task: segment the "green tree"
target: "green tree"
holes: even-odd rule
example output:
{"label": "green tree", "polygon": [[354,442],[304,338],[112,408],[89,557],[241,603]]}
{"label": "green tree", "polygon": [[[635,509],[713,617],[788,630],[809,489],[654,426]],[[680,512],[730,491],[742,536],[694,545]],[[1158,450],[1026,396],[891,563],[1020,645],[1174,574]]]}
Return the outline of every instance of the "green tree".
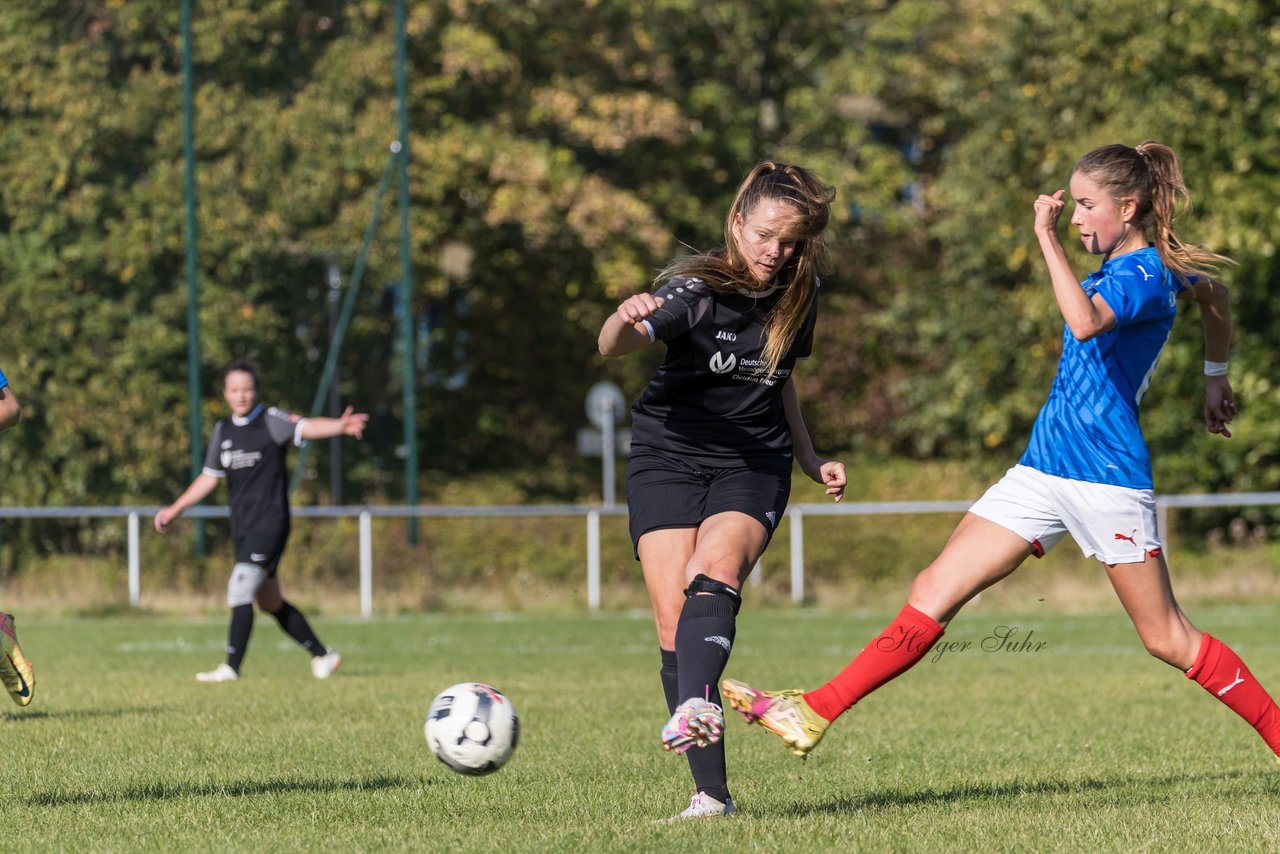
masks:
{"label": "green tree", "polygon": [[[1178,323],[1146,408],[1161,490],[1269,488],[1277,478],[1280,400],[1267,371],[1277,306],[1275,232],[1279,70],[1271,5],[1254,0],[1195,5],[1123,1],[1060,8],[1024,0],[762,1],[749,9],[731,0],[529,0],[523,3],[432,0],[409,4],[411,310],[420,338],[404,353],[395,314],[400,272],[396,222],[387,199],[340,367],[343,398],[375,415],[368,439],[347,455],[353,499],[399,498],[402,359],[417,359],[424,466],[452,473],[525,466],[524,495],[576,499],[586,466],[573,451],[586,388],[607,376],[637,395],[657,355],[605,363],[593,352],[597,327],[621,298],[645,287],[673,253],[716,246],[731,192],[753,162],[767,157],[814,166],[840,193],[815,358],[796,377],[821,447],[984,460],[1020,449],[1054,371],[1060,324],[1030,230],[1032,199],[1065,184],[1074,158],[1099,143],[1157,138],[1180,151],[1197,206],[1181,230],[1240,262],[1223,274],[1234,290],[1238,331],[1232,374],[1242,405],[1237,439],[1223,443],[1198,431],[1200,342],[1195,319]],[[154,503],[171,497],[188,477],[181,71],[177,4],[155,0],[45,0],[8,9],[0,22],[0,272],[8,329],[0,357],[26,405],[25,426],[0,442],[10,504]],[[222,0],[194,5],[195,99],[204,424],[223,409],[213,384],[221,364],[247,354],[262,363],[266,398],[297,410],[311,403],[327,347],[327,265],[351,273],[397,131],[392,5],[381,0]],[[82,536],[29,525],[25,543]],[[303,500],[321,500],[324,477],[307,480]],[[1071,249],[1081,274],[1097,261]]]}
{"label": "green tree", "polygon": [[[925,218],[933,262],[928,281],[897,289],[891,307],[879,318],[886,331],[914,328],[894,354],[912,369],[897,380],[894,398],[902,403],[891,428],[896,446],[918,453],[1010,454],[1023,444],[1054,370],[1061,324],[1030,228],[1034,195],[1065,186],[1074,158],[1099,144],[1157,139],[1179,151],[1197,207],[1179,223],[1182,235],[1234,256],[1239,266],[1223,271],[1234,292],[1238,333],[1231,376],[1244,404],[1235,441],[1223,442],[1197,428],[1202,391],[1199,321],[1190,317],[1178,323],[1146,405],[1145,425],[1156,456],[1158,484],[1165,491],[1223,488],[1259,489],[1275,483],[1277,395],[1266,380],[1276,298],[1265,285],[1276,273],[1272,228],[1277,199],[1276,156],[1265,128],[1275,128],[1280,65],[1272,48],[1276,30],[1269,4],[1240,1],[1201,6],[1167,3],[1089,3],[1085,10],[1026,2],[959,4],[949,21],[926,8],[934,4],[900,3],[888,17],[926,24],[913,30],[925,40],[913,58],[900,63],[907,100],[925,105],[915,126],[929,155],[920,170],[927,187]],[[1070,244],[1072,262],[1081,274],[1096,268],[1097,260]]]}

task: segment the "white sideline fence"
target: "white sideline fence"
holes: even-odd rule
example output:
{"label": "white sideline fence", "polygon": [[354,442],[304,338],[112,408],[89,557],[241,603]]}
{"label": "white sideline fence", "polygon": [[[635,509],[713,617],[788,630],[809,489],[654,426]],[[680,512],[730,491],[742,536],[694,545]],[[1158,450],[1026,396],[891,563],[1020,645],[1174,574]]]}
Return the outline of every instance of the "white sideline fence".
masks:
{"label": "white sideline fence", "polygon": [[[347,505],[295,507],[292,511],[294,517],[357,518],[359,533],[359,590],[362,616],[367,619],[373,615],[373,518],[488,518],[583,517],[587,527],[587,605],[593,611],[601,608],[600,517],[628,515],[626,506],[605,507],[598,505],[394,506]],[[935,501],[808,503],[790,505],[787,511],[790,536],[790,598],[795,605],[804,602],[804,519],[810,516],[875,516],[965,512],[973,501]],[[138,607],[141,598],[140,519],[153,517],[162,508],[153,506],[72,506],[64,507],[0,507],[0,519],[55,519],[126,518],[129,602],[132,607]],[[1239,507],[1280,505],[1280,492],[1167,495],[1156,498],[1160,530],[1167,530],[1168,509]],[[230,512],[226,506],[196,506],[185,511],[184,517],[227,518]]]}

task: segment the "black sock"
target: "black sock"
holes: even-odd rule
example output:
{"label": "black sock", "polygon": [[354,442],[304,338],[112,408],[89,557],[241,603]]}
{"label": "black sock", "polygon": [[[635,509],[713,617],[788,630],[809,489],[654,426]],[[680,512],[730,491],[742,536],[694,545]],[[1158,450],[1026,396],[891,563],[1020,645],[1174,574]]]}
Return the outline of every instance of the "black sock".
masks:
{"label": "black sock", "polygon": [[718,684],[726,665],[735,635],[736,625],[733,603],[723,595],[693,595],[686,599],[677,626],[675,646],[678,664],[678,689],[679,703],[695,697],[720,704]]}
{"label": "black sock", "polygon": [[[678,664],[678,691],[679,703],[694,697],[706,699],[717,705],[722,705],[718,684],[727,662],[736,631],[736,617],[733,604],[725,595],[692,595],[686,600],[680,616],[676,634],[676,652]],[[729,797],[723,739],[716,744],[703,748],[693,748],[686,752],[697,790],[723,802]]]}
{"label": "black sock", "polygon": [[320,641],[311,628],[305,617],[289,601],[284,601],[282,607],[273,614],[282,629],[299,643],[313,656],[323,655],[327,652],[326,648]]}
{"label": "black sock", "polygon": [[669,715],[673,714],[676,707],[681,701],[678,695],[678,687],[677,676],[678,672],[676,651],[660,649],[661,659],[662,664],[660,674]]}
{"label": "black sock", "polygon": [[231,616],[227,647],[227,664],[238,673],[247,650],[248,643],[254,620],[254,611],[252,603],[233,607],[231,611]]}

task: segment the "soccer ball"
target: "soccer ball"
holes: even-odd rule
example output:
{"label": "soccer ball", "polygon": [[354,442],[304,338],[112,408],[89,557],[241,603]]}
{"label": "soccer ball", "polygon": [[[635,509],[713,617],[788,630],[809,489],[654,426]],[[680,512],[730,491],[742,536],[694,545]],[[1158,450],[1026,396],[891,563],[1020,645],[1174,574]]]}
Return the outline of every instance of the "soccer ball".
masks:
{"label": "soccer ball", "polygon": [[506,763],[516,748],[519,734],[519,720],[511,701],[496,689],[483,683],[469,682],[451,686],[435,697],[430,706],[424,724],[425,739],[436,757],[454,772],[470,775],[484,775],[496,771]]}

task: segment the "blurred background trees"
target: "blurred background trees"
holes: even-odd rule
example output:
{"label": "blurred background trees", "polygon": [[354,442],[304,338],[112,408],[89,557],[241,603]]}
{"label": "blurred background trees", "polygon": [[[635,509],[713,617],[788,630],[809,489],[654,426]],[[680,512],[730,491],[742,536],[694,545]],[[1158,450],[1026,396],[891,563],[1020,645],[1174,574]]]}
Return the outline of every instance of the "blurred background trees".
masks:
{"label": "blurred background trees", "polygon": [[[649,0],[420,0],[409,5],[414,352],[401,352],[394,313],[399,267],[395,216],[388,200],[340,365],[342,399],[375,415],[368,442],[346,445],[348,501],[400,500],[401,359],[418,361],[419,431],[427,501],[436,481],[469,473],[520,469],[528,498],[589,500],[565,470],[584,470],[574,445],[587,387],[609,377],[635,396],[658,354],[606,364],[594,353],[597,327],[622,297],[646,287],[672,254],[719,244],[723,213],[741,176],[762,157],[812,165],[839,191],[816,355],[796,376],[819,447],[840,453],[1015,460],[1054,372],[1061,326],[1031,231],[1033,197],[1065,186],[1074,158],[1098,144],[1159,139],[1180,153],[1197,207],[1179,223],[1184,236],[1229,254],[1237,325],[1231,375],[1243,407],[1232,442],[1208,438],[1199,427],[1202,349],[1198,317],[1181,319],[1148,398],[1146,422],[1161,492],[1273,489],[1280,477],[1280,397],[1271,380],[1280,181],[1280,27],[1273,4],[1236,0],[1204,4],[1089,0],[1069,7],[1024,0],[806,0]],[[7,9],[0,22],[0,291],[4,297],[0,361],[25,407],[24,426],[0,441],[7,504],[160,504],[188,480],[180,42],[177,5],[169,0],[44,0]],[[301,411],[312,401],[328,346],[328,264],[349,277],[395,132],[393,9],[384,0],[213,0],[196,3],[194,35],[204,437],[224,408],[214,380],[229,359],[251,355],[263,368],[265,401]],[[325,501],[325,455],[313,453],[302,500]],[[1081,276],[1097,264],[1064,238]]]}

